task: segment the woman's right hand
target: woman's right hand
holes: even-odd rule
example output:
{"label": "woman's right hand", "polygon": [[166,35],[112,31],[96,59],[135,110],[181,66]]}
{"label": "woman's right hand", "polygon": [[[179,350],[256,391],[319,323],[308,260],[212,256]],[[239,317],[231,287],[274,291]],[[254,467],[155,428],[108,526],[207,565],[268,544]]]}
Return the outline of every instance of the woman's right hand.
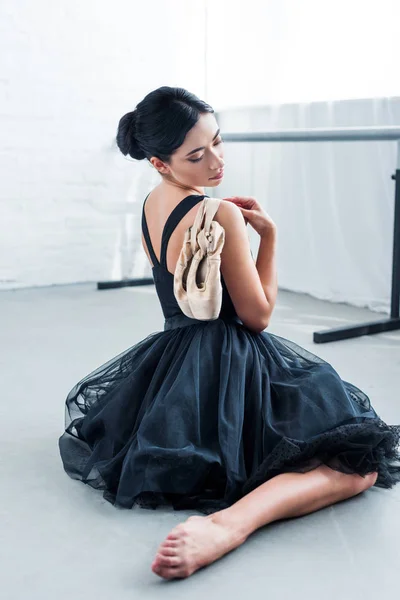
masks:
{"label": "woman's right hand", "polygon": [[222,198],[224,200],[232,202],[238,206],[244,217],[246,226],[248,222],[260,236],[270,232],[276,230],[276,225],[268,214],[264,210],[254,197],[233,196],[233,197]]}

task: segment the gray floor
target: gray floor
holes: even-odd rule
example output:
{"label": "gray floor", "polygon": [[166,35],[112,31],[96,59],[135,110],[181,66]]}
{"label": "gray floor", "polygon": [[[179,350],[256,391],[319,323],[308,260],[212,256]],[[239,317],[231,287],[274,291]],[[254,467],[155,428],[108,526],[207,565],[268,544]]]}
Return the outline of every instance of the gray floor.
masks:
{"label": "gray floor", "polygon": [[[117,509],[103,499],[101,493],[69,478],[62,469],[56,442],[63,429],[65,396],[73,385],[91,370],[152,332],[163,330],[163,318],[153,286],[97,291],[94,284],[6,291],[0,294],[1,454],[1,596],[4,600],[41,599],[104,600],[163,598],[255,598],[359,599],[394,598],[398,590],[400,522],[400,484],[391,490],[373,488],[354,498],[300,518],[276,522],[255,533],[243,546],[185,580],[165,581],[153,574],[150,565],[159,544],[174,526],[195,512],[161,509],[153,511],[136,508],[130,511]],[[378,414],[389,424],[400,424],[400,331],[321,345],[312,344],[312,331],[324,328],[373,320],[382,316],[365,310],[318,301],[305,296],[280,291],[270,331],[293,340],[330,362],[342,377],[367,391]]]}

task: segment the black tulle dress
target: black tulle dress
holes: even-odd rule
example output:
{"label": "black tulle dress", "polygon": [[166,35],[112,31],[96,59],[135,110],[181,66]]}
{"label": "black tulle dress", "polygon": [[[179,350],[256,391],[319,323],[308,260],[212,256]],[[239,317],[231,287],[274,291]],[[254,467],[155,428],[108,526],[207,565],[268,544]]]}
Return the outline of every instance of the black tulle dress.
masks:
{"label": "black tulle dress", "polygon": [[59,439],[59,448],[65,471],[71,477],[102,491],[106,500],[120,508],[170,506],[176,510],[193,509],[208,514],[227,507],[262,483],[283,472],[306,472],[324,463],[335,470],[363,475],[378,470],[377,487],[390,488],[400,481],[400,425],[388,425],[377,415],[365,393],[341,378],[331,365],[291,341],[265,331],[257,334],[249,330],[238,318],[223,279],[223,301],[220,317],[209,322],[187,318],[180,310],[173,293],[173,276],[166,268],[166,248],[171,234],[182,217],[205,196],[191,195],[182,200],[171,213],[164,227],[159,263],[151,245],[143,205],[142,226],[145,239],[153,264],[153,277],[165,320],[164,331],[153,333],[99,367],[75,385],[67,396],[65,431]]}

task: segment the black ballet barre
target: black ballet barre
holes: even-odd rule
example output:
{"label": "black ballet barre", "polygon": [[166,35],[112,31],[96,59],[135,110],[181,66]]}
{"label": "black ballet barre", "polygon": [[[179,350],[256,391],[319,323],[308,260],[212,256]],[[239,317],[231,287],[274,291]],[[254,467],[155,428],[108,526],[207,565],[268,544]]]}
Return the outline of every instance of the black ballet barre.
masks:
{"label": "black ballet barre", "polygon": [[[367,335],[400,329],[400,127],[392,126],[385,127],[340,128],[316,129],[303,129],[245,133],[223,133],[224,142],[311,142],[334,141],[397,141],[397,163],[395,173],[391,177],[395,182],[395,197],[392,266],[391,301],[389,318],[367,323],[314,332],[312,340],[316,343],[323,343],[342,340]],[[98,289],[107,289],[121,287],[154,284],[153,279],[124,279],[120,281],[99,282],[97,285]]]}
{"label": "black ballet barre", "polygon": [[121,280],[113,280],[98,282],[97,287],[98,290],[102,290],[125,287],[147,285],[153,285],[154,283],[153,278],[137,278],[133,279],[125,278]]}

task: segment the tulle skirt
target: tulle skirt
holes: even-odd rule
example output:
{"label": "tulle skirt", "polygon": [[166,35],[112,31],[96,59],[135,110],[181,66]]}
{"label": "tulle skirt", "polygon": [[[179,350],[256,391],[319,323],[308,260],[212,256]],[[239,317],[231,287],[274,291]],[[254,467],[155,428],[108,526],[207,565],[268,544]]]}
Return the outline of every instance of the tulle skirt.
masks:
{"label": "tulle skirt", "polygon": [[264,482],[283,472],[306,472],[322,464],[345,473],[357,473],[362,476],[377,470],[376,486],[390,488],[400,481],[400,425],[388,425],[378,416],[365,393],[342,379],[330,364],[291,341],[265,331],[255,335],[236,318],[196,321],[183,315],[166,319],[163,331],[153,333],[96,369],[75,385],[66,398],[65,430],[59,439],[59,448],[64,468],[69,476],[102,491],[103,497],[117,507],[132,508],[135,504],[146,509],[168,504],[176,510],[191,509],[207,514],[226,508]]}

